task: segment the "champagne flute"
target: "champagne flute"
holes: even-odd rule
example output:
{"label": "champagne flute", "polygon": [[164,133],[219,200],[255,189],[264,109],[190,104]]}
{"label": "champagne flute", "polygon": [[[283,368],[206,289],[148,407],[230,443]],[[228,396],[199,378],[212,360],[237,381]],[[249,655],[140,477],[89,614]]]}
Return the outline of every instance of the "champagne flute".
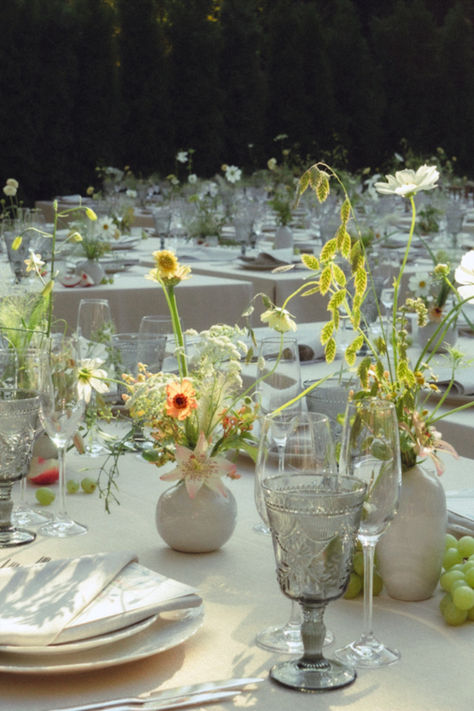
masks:
{"label": "champagne flute", "polygon": [[271,530],[279,584],[284,595],[300,603],[303,614],[301,633],[304,648],[303,657],[275,664],[269,675],[282,685],[304,691],[313,691],[339,688],[352,683],[357,676],[352,666],[324,657],[322,650],[325,637],[324,613],[327,603],[343,595],[350,575],[353,549],[366,489],[365,484],[354,477],[336,476],[319,476],[312,472],[303,472],[299,474],[277,476],[264,479],[262,486]]}
{"label": "champagne flute", "polygon": [[[298,345],[296,338],[281,334],[280,337],[269,337],[262,339],[260,345],[257,372],[257,376],[260,380],[257,385],[257,394],[259,398],[262,414],[268,414],[298,395],[300,391],[301,373]],[[285,409],[297,410],[300,406],[299,402]]]}
{"label": "champagne flute", "polygon": [[85,404],[79,393],[78,382],[79,360],[76,339],[55,333],[51,338],[48,367],[43,370],[43,380],[40,415],[43,426],[58,450],[59,474],[59,490],[54,517],[38,530],[43,535],[53,537],[66,537],[85,534],[87,527],[72,520],[66,511],[66,473],[65,464],[66,448],[76,432],[83,417]]}
{"label": "champagne flute", "polygon": [[[329,419],[326,415],[312,412],[298,413],[285,410],[278,414],[266,416],[262,418],[255,474],[255,499],[257,510],[262,520],[263,526],[261,532],[269,532],[269,522],[263,494],[263,482],[266,478],[276,476],[283,472],[287,475],[297,474],[302,471],[312,471],[331,481],[337,470]],[[281,653],[300,653],[303,649],[301,634],[301,613],[297,603],[292,601],[290,619],[282,626],[271,626],[257,635],[256,642],[262,648]],[[332,643],[334,636],[328,631],[325,640],[326,644]]]}
{"label": "champagne flute", "polygon": [[375,668],[399,661],[400,653],[384,646],[374,635],[372,619],[373,605],[373,572],[375,545],[397,512],[401,483],[401,467],[398,422],[394,403],[376,398],[369,398],[351,402],[347,406],[343,431],[340,460],[340,473],[349,476],[353,475],[367,484],[367,492],[358,535],[364,554],[364,626],[362,636],[336,652],[337,658],[351,664],[368,668]]}

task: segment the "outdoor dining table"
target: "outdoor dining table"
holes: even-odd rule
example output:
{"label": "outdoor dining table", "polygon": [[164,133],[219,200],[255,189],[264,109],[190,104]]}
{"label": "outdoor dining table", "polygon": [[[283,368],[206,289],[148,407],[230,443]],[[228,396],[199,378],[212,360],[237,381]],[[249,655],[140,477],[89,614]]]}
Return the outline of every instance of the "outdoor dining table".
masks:
{"label": "outdoor dining table", "polygon": [[[208,706],[218,711],[240,708],[276,711],[350,708],[354,711],[470,711],[472,707],[472,652],[474,641],[474,623],[451,628],[444,623],[438,607],[442,592],[438,589],[432,598],[421,602],[400,602],[383,593],[374,600],[374,629],[384,642],[400,649],[401,659],[397,664],[374,671],[360,670],[354,684],[343,689],[319,694],[301,693],[281,687],[267,678],[270,667],[282,658],[255,645],[255,635],[269,625],[284,623],[288,619],[290,604],[280,591],[275,577],[275,563],[270,538],[252,529],[259,519],[254,502],[254,475],[252,462],[244,456],[236,460],[241,479],[229,483],[238,505],[237,526],[231,538],[219,551],[205,554],[184,554],[169,549],[155,529],[155,508],[158,497],[170,485],[160,480],[160,471],[134,454],[126,454],[120,462],[118,505],[112,505],[110,515],[104,511],[104,503],[97,493],[67,496],[68,513],[89,527],[86,535],[65,539],[38,538],[28,546],[1,552],[0,565],[8,558],[27,565],[45,556],[56,558],[125,550],[136,553],[144,566],[197,588],[204,602],[203,624],[192,637],[172,648],[136,661],[122,660],[121,665],[102,667],[98,661],[77,672],[68,663],[67,654],[55,659],[39,656],[28,673],[21,671],[22,655],[0,653],[0,710],[5,711],[43,711],[198,682],[245,676],[263,677],[265,681],[242,697]],[[358,636],[362,626],[362,598],[351,600],[340,599],[329,604],[324,618],[336,641],[325,649],[327,655]],[[473,504],[473,460],[450,460],[441,481],[447,491],[465,489],[465,502]],[[101,459],[68,454],[68,477],[96,476]],[[129,638],[131,655],[136,644]],[[30,486],[26,495],[33,500]],[[55,663],[54,673],[47,667]]]}

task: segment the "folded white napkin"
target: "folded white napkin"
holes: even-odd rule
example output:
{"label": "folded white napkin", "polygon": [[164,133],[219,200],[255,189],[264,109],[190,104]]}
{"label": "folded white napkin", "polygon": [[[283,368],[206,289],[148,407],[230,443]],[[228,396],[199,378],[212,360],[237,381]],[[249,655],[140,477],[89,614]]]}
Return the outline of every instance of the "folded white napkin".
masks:
{"label": "folded white napkin", "polygon": [[[450,390],[450,394],[457,395],[465,395],[467,396],[474,395],[474,370],[471,368],[460,368],[456,370],[455,379]],[[441,367],[436,369],[438,377],[437,386],[442,390],[447,388],[450,382],[451,372],[450,368],[445,368]]]}
{"label": "folded white napkin", "polygon": [[[312,360],[322,358],[324,357],[324,348],[320,341],[321,331],[321,326],[314,324],[306,324],[298,324],[296,334],[297,339],[300,350],[300,357],[302,364],[306,360]],[[313,354],[307,353],[304,347],[309,348]],[[304,355],[309,355],[310,357],[305,358]]]}
{"label": "folded white napkin", "polygon": [[447,532],[458,538],[465,535],[474,536],[474,519],[466,517],[452,511],[448,510],[448,519]]}
{"label": "folded white napkin", "polygon": [[72,642],[112,632],[164,611],[194,607],[201,604],[202,600],[193,587],[161,575],[139,564],[132,553],[112,553],[85,556],[73,560],[67,559],[27,567],[5,568],[0,569],[0,645],[31,646],[37,647]]}
{"label": "folded white napkin", "polygon": [[0,645],[41,646],[53,643],[60,633],[117,575],[122,569],[136,557],[129,553],[111,553],[85,556],[73,559],[61,559],[40,565],[0,569]]}

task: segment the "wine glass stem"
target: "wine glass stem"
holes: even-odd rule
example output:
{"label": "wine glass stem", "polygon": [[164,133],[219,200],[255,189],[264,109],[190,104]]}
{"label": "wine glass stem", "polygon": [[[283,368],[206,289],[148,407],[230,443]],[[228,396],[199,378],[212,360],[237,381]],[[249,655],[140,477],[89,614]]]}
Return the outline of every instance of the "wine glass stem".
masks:
{"label": "wine glass stem", "polygon": [[299,667],[307,667],[313,669],[321,669],[326,668],[328,664],[323,655],[322,650],[326,633],[326,629],[323,620],[326,604],[312,605],[306,605],[302,602],[303,620],[301,627],[301,632],[304,649],[303,657],[298,662]]}
{"label": "wine glass stem", "polygon": [[291,610],[290,617],[288,621],[287,626],[297,628],[300,630],[301,626],[301,617],[300,606],[296,601],[292,600],[291,605]]}
{"label": "wine glass stem", "polygon": [[58,483],[59,487],[58,494],[58,503],[57,514],[59,518],[67,518],[66,501],[66,470],[65,466],[66,448],[65,446],[58,446],[57,449],[58,455],[59,477]]}
{"label": "wine glass stem", "polygon": [[363,542],[362,544],[364,563],[364,610],[363,637],[370,640],[373,636],[373,577],[375,542]]}

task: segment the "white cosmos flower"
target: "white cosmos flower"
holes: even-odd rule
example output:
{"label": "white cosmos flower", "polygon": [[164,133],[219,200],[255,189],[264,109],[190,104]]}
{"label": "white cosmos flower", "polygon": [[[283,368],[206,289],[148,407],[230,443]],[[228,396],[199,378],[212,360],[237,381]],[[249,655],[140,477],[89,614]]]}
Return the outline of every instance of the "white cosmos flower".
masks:
{"label": "white cosmos flower", "polygon": [[403,197],[410,197],[422,190],[431,190],[435,188],[439,177],[439,173],[435,166],[422,165],[416,171],[409,169],[398,171],[394,175],[386,175],[387,182],[379,182],[375,183],[375,187],[380,194],[392,194],[399,195]]}
{"label": "white cosmos flower", "polygon": [[231,183],[235,183],[239,181],[241,177],[242,171],[236,166],[230,165],[232,166],[226,166],[225,173],[225,178]]}
{"label": "white cosmos flower", "polygon": [[98,358],[86,358],[81,360],[81,366],[78,375],[78,389],[80,398],[89,404],[91,397],[92,389],[99,393],[104,393],[109,390],[109,386],[104,380],[107,376],[107,372],[100,368],[104,361]]}
{"label": "white cosmos flower", "polygon": [[188,152],[186,151],[179,151],[176,156],[176,160],[181,163],[186,163],[188,160]]}
{"label": "white cosmos flower", "polygon": [[197,182],[197,175],[193,173],[188,176],[188,182],[191,184],[193,184]]}
{"label": "white cosmos flower", "polygon": [[410,291],[420,296],[426,296],[430,293],[431,280],[431,275],[427,272],[423,272],[421,273],[412,275],[408,281],[408,286]]}
{"label": "white cosmos flower", "polygon": [[455,279],[457,283],[462,285],[458,289],[462,299],[470,299],[474,298],[474,250],[471,250],[462,257],[460,265],[455,269]]}

